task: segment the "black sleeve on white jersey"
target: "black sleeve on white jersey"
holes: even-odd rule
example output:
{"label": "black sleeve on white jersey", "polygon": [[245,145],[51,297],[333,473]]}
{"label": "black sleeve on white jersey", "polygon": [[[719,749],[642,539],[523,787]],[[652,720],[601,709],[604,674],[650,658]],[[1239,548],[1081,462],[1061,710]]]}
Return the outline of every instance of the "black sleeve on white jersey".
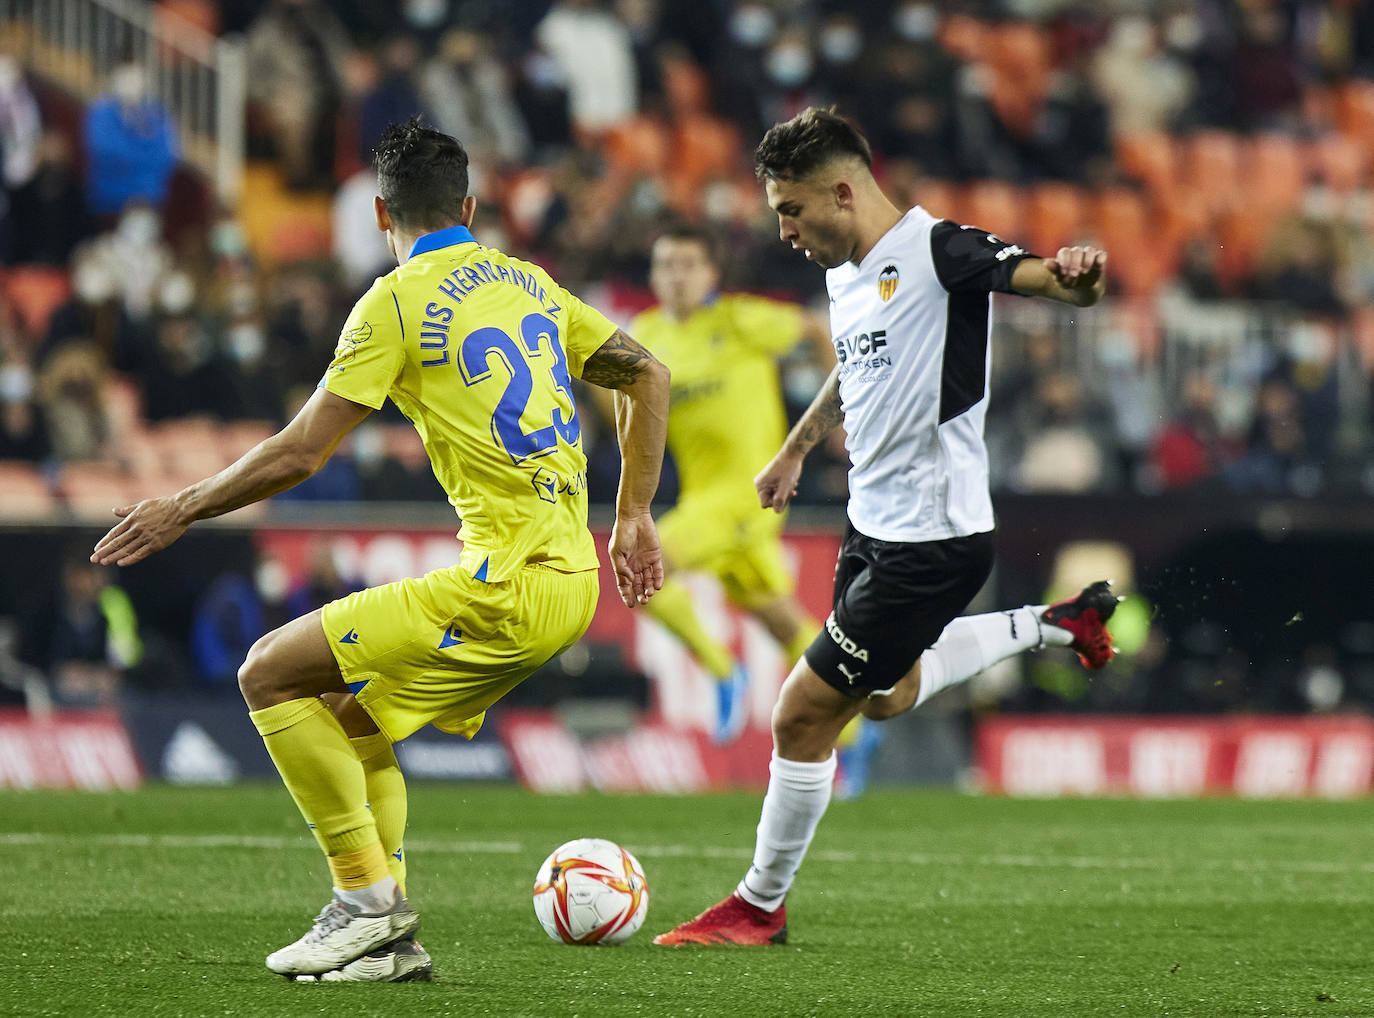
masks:
{"label": "black sleeve on white jersey", "polygon": [[931,232],[932,257],[939,281],[948,292],[1012,292],[1011,277],[1016,266],[1023,259],[1034,256],[1018,245],[1006,241],[978,228],[958,225],[947,220],[936,223]]}

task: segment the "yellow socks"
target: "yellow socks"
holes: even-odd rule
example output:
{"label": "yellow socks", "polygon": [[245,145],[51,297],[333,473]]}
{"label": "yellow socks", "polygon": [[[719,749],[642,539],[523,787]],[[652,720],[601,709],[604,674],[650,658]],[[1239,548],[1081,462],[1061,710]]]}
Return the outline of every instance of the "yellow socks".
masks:
{"label": "yellow socks", "polygon": [[683,643],[710,674],[721,679],[728,677],[734,666],[734,657],[725,645],[711,637],[701,625],[687,588],[678,581],[669,578],[658,593],[645,605],[645,609]]}
{"label": "yellow socks", "polygon": [[336,887],[366,887],[388,877],[387,857],[379,839],[377,826],[367,806],[365,770],[338,719],[320,699],[314,697],[291,700],[249,713],[288,789],[323,850],[329,856]]}
{"label": "yellow socks", "polygon": [[386,860],[386,868],[405,894],[406,865],[403,851],[403,840],[406,827],[408,806],[404,778],[389,740],[381,732],[372,735],[350,739],[351,744],[363,767],[367,799]]}

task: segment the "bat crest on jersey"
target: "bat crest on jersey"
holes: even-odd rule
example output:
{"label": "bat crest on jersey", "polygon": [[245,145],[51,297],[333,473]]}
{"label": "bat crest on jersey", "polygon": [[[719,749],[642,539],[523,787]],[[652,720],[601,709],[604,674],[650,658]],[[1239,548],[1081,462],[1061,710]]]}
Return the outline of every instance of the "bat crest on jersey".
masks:
{"label": "bat crest on jersey", "polygon": [[899,274],[896,265],[889,264],[881,270],[878,279],[879,296],[886,303],[895,294],[899,281]]}

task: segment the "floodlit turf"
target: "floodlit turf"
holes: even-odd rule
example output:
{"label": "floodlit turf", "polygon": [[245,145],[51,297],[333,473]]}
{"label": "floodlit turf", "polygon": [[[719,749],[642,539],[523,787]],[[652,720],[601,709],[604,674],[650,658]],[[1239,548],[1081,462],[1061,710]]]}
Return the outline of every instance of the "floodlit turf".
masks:
{"label": "floodlit turf", "polygon": [[[0,1015],[467,1016],[968,1016],[1371,1016],[1374,1008],[1374,803],[1018,801],[882,790],[861,801],[833,803],[792,897],[789,946],[746,949],[655,948],[650,938],[727,894],[747,864],[759,805],[755,794],[696,798],[536,797],[511,787],[414,785],[411,792],[411,898],[424,917],[421,940],[436,960],[436,983],[399,985],[291,985],[262,967],[265,954],[300,935],[328,896],[324,865],[282,789],[266,785],[217,790],[154,787],[136,794],[0,794]],[[528,893],[540,861],[558,843],[581,834],[610,837],[633,849],[647,868],[652,898],[646,927],[622,948],[572,948],[549,941],[535,920]]]}

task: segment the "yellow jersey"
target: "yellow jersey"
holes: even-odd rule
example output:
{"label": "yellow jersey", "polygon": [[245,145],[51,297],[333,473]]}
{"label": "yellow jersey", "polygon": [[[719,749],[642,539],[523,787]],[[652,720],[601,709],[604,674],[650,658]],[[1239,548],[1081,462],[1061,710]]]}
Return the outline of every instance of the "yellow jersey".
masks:
{"label": "yellow jersey", "polygon": [[636,316],[629,332],[671,370],[671,398],[667,442],[676,463],[683,497],[728,488],[747,500],[753,499],[753,478],[780,449],[788,429],[775,359],[793,347],[802,335],[804,314],[799,306],[750,295],[717,296],[680,321],[658,306]]}
{"label": "yellow jersey", "polygon": [[466,227],[455,226],[419,237],[406,263],[376,282],[355,306],[343,328],[333,360],[319,385],[340,397],[378,410],[389,397],[419,432],[437,478],[461,520],[461,568],[476,579],[499,583],[532,562],[567,572],[595,569],[599,563],[587,524],[586,459],[569,377],[580,377],[584,364],[616,331],[612,322],[555,283],[543,269],[478,244]]}

